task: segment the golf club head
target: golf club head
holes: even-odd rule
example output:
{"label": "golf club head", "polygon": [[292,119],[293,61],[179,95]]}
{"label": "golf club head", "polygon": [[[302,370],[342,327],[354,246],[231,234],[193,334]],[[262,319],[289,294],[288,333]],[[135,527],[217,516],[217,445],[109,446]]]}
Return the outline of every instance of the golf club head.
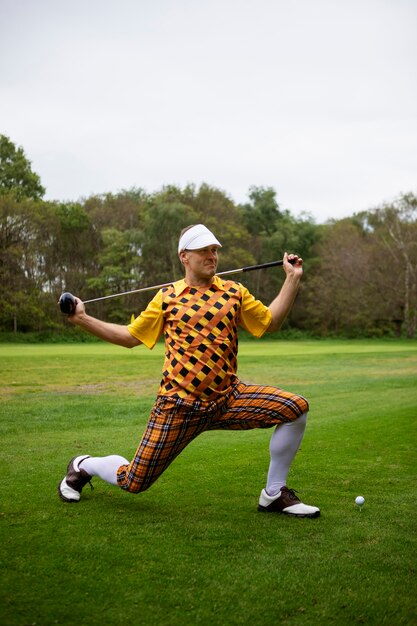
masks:
{"label": "golf club head", "polygon": [[67,315],[71,315],[74,313],[76,306],[76,300],[74,296],[68,292],[64,292],[60,297],[58,303],[60,307],[61,312]]}

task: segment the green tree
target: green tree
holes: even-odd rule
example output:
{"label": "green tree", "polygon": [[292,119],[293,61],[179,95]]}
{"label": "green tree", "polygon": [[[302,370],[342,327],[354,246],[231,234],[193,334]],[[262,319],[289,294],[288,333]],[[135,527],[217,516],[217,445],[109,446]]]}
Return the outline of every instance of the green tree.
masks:
{"label": "green tree", "polygon": [[57,292],[68,290],[86,296],[87,279],[96,275],[99,270],[97,258],[101,245],[101,235],[94,226],[88,214],[80,203],[51,203],[50,205],[48,237],[44,238],[43,255],[46,260],[47,272],[51,290]]}
{"label": "green tree", "polygon": [[[122,231],[115,228],[108,228],[101,231],[102,247],[97,257],[100,270],[96,276],[87,279],[87,284],[94,297],[106,296],[130,291],[139,287],[141,272],[141,234],[138,230],[132,229]],[[132,313],[137,313],[137,297],[131,295],[107,300],[93,305],[100,311],[100,316],[104,316],[115,322],[127,323]]]}
{"label": "green tree", "polygon": [[276,231],[278,221],[282,218],[282,213],[276,200],[276,193],[274,189],[270,188],[252,186],[249,190],[249,195],[250,202],[240,206],[245,224],[251,234],[259,236],[265,235],[267,236]]}
{"label": "green tree", "polygon": [[40,268],[40,257],[38,247],[40,236],[40,213],[39,204],[28,199],[18,201],[14,193],[2,193],[0,197],[0,283],[2,287],[2,296],[0,308],[0,328],[5,331],[29,330],[41,328],[44,321],[43,296],[43,278]]}
{"label": "green tree", "polygon": [[[306,214],[297,219],[288,211],[280,208],[276,199],[276,193],[272,188],[258,187],[251,187],[249,191],[250,202],[239,206],[243,222],[250,234],[249,247],[256,263],[270,262],[281,258],[285,251],[299,254],[306,262],[306,269],[314,246],[317,240],[319,230],[311,217]],[[265,270],[257,272],[245,279],[247,286],[262,300],[268,303],[274,298],[284,279],[284,273],[279,270]],[[298,304],[297,300],[287,324],[292,323],[299,317]],[[305,279],[301,285],[304,290]]]}
{"label": "green tree", "polygon": [[84,200],[83,205],[84,210],[88,213],[97,230],[101,230],[105,228],[115,228],[120,230],[141,229],[143,220],[143,212],[145,208],[148,196],[141,188],[133,188],[128,190],[122,190],[116,194],[108,193],[101,195],[94,195]]}
{"label": "green tree", "polygon": [[403,324],[408,338],[415,337],[417,322],[417,198],[412,194],[405,194],[396,201],[346,219],[330,223],[323,228],[323,235],[317,247],[317,258],[307,284],[305,297],[308,315],[305,322],[310,328],[323,333],[378,334],[395,331],[399,333]]}
{"label": "green tree", "polygon": [[6,135],[0,135],[0,195],[13,190],[18,199],[28,198],[35,199],[39,199],[43,197],[45,193],[45,189],[41,184],[39,176],[32,171],[30,162],[25,155],[22,147],[17,148],[11,140]]}
{"label": "green tree", "polygon": [[390,318],[404,321],[407,338],[415,337],[417,326],[417,197],[411,193],[401,195],[396,201],[359,215],[363,224],[372,234],[374,239],[377,244],[373,264],[377,269],[375,279],[379,292],[384,294],[383,302]]}
{"label": "green tree", "polygon": [[376,293],[372,265],[373,244],[372,237],[366,232],[358,221],[350,218],[328,224],[322,228],[321,238],[317,246],[317,257],[308,270],[308,279],[305,286],[303,300],[306,307],[305,325],[315,332],[325,334],[331,333],[358,334],[372,334],[375,324],[375,313],[379,310],[375,306]]}

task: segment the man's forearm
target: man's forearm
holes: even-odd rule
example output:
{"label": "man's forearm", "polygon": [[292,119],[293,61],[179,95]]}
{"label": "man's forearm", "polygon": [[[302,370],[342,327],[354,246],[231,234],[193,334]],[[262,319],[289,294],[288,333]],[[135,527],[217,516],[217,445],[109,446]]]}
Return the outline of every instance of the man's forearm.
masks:
{"label": "man's forearm", "polygon": [[293,275],[287,275],[286,279],[279,293],[269,306],[269,308],[272,314],[272,320],[267,332],[272,332],[279,329],[289,313],[292,307],[298,292],[301,277]]}
{"label": "man's forearm", "polygon": [[126,326],[105,322],[85,314],[78,317],[75,323],[84,330],[97,337],[111,343],[125,347],[131,348],[141,343],[129,333]]}

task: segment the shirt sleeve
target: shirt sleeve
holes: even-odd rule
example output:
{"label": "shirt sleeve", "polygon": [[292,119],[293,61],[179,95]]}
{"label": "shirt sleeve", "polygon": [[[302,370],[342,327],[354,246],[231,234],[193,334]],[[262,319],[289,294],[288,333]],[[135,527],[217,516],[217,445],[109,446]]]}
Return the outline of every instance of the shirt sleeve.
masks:
{"label": "shirt sleeve", "polygon": [[151,350],[154,346],[163,332],[164,321],[162,309],[162,292],[158,291],[156,295],[149,303],[147,307],[132,323],[127,326],[128,332],[145,345]]}
{"label": "shirt sleeve", "polygon": [[241,286],[242,299],[242,303],[239,322],[242,327],[256,337],[261,337],[266,332],[270,325],[272,320],[272,314],[269,308],[260,301],[255,299],[255,297],[250,293],[246,287]]}

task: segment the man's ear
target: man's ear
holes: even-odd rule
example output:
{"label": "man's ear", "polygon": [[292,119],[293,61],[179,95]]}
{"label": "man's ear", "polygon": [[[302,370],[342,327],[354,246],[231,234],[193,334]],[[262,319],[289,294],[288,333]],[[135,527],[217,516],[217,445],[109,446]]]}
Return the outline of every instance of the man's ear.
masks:
{"label": "man's ear", "polygon": [[185,251],[181,251],[179,254],[179,257],[181,264],[185,266],[187,260],[186,253]]}

